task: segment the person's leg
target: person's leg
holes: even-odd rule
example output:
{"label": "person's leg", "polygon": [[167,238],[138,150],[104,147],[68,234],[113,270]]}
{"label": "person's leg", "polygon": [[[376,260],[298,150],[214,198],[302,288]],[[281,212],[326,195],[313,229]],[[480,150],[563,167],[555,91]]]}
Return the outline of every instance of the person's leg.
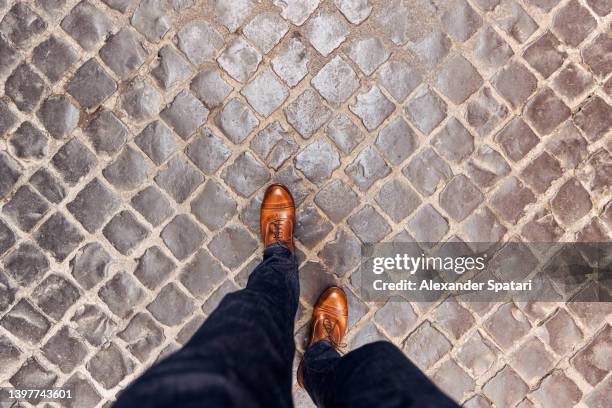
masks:
{"label": "person's leg", "polygon": [[263,262],[252,272],[245,289],[227,295],[194,336],[182,349],[150,369],[121,395],[115,406],[119,408],[140,406],[149,407],[199,406],[214,407],[291,407],[291,372],[295,347],[293,338],[295,314],[297,310],[299,294],[299,281],[295,257],[285,246],[275,245],[265,249]]}
{"label": "person's leg", "polygon": [[332,408],[395,408],[418,407],[457,407],[459,406],[443,393],[412,363],[407,359],[399,349],[389,342],[377,342],[368,344],[341,356],[328,341],[323,340],[318,342],[308,349],[304,356],[304,386],[313,400],[319,407]]}

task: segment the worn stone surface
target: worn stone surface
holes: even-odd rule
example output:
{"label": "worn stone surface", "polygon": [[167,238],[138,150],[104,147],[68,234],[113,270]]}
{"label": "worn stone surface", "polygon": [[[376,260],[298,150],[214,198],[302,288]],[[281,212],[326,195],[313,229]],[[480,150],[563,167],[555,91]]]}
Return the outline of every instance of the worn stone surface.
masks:
{"label": "worn stone surface", "polygon": [[[186,342],[224,295],[242,286],[261,258],[259,239],[259,207],[265,187],[271,182],[288,184],[298,205],[296,242],[301,270],[301,308],[296,321],[298,349],[303,352],[310,308],[322,289],[335,283],[346,289],[351,309],[347,342],[354,346],[382,337],[399,345],[448,394],[463,406],[604,406],[610,389],[607,361],[610,310],[605,303],[572,303],[364,302],[359,291],[361,242],[394,241],[465,242],[465,249],[497,252],[508,241],[608,241],[612,236],[612,206],[610,202],[612,43],[609,31],[612,5],[605,0],[408,0],[206,1],[207,14],[192,0],[37,0],[33,2],[0,0],[0,174],[0,366],[0,382],[8,385],[73,386],[78,400],[65,406],[106,406],[145,368]],[[502,270],[524,275],[533,259],[525,252],[510,253]],[[589,284],[576,294],[576,301],[597,292],[597,288]],[[312,407],[307,395],[296,393],[296,406]]]}

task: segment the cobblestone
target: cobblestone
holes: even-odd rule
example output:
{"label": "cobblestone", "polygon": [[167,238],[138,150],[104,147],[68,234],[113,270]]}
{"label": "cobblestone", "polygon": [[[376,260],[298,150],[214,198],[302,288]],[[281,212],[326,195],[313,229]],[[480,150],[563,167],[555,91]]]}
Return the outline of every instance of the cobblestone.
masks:
{"label": "cobblestone", "polygon": [[[609,0],[459,0],[451,2],[416,0],[210,1],[203,12],[192,0],[0,1],[0,166],[0,367],[0,383],[16,386],[73,386],[79,407],[107,406],[143,369],[186,342],[224,295],[243,285],[259,258],[259,206],[267,183],[287,183],[298,205],[297,246],[302,288],[296,338],[302,351],[309,308],[324,287],[334,284],[346,287],[350,308],[348,341],[353,345],[387,337],[423,366],[431,377],[462,406],[605,406],[611,385],[605,358],[609,345],[610,310],[606,303],[579,302],[599,287],[585,284],[570,303],[501,304],[440,301],[365,303],[358,291],[361,241],[466,241],[466,248],[496,253],[508,241],[610,240],[612,230],[609,190],[612,73]],[[525,274],[534,259],[525,251],[502,253],[494,261],[506,273]],[[295,399],[303,406],[311,406],[302,392]]]}

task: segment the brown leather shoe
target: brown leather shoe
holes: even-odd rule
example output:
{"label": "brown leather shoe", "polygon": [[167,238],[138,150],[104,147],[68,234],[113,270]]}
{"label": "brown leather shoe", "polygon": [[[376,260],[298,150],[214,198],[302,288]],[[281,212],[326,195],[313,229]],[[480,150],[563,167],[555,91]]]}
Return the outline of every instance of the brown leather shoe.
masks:
{"label": "brown leather shoe", "polygon": [[290,192],[284,186],[277,184],[273,184],[268,187],[264,196],[260,212],[260,228],[264,249],[274,244],[282,244],[288,247],[291,252],[294,253],[293,233],[295,221],[295,204]]}
{"label": "brown leather shoe", "polygon": [[[338,350],[343,346],[342,341],[346,332],[348,321],[348,302],[344,291],[338,287],[330,287],[320,296],[314,307],[311,322],[311,333],[307,349],[323,339],[329,341],[334,349]],[[298,383],[303,389],[303,359],[298,367],[297,376]]]}

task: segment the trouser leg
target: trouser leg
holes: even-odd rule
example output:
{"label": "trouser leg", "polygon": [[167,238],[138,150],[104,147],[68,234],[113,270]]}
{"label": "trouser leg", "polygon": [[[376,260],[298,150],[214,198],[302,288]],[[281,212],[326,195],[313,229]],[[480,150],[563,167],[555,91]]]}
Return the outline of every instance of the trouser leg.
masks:
{"label": "trouser leg", "polygon": [[334,350],[328,342],[322,340],[311,347],[304,355],[304,381],[307,392],[319,407],[332,408],[395,408],[418,407],[458,407],[455,403],[438,389],[416,366],[407,359],[399,349],[389,342],[376,342],[361,347],[343,356]]}
{"label": "trouser leg", "polygon": [[292,407],[291,372],[295,349],[294,338],[294,320],[299,298],[299,284],[297,266],[294,256],[283,246],[271,246],[264,253],[264,260],[252,273],[245,289],[226,295],[219,305],[187,344],[179,351],[151,368],[121,395],[115,407],[174,407],[204,406],[209,407]]}

